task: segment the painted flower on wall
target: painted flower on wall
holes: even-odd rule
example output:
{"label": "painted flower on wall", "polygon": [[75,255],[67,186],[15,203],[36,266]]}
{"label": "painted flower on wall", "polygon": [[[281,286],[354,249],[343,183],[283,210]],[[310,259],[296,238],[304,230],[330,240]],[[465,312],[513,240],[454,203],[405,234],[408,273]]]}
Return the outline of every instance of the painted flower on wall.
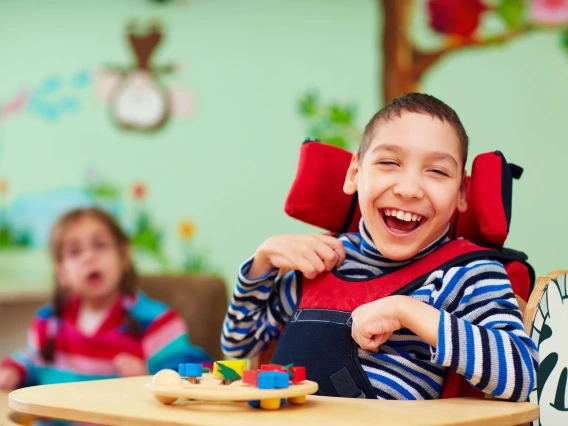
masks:
{"label": "painted flower on wall", "polygon": [[448,35],[459,36],[465,38],[470,38],[476,31],[480,23],[481,15],[488,9],[486,5],[479,0],[429,0],[428,5],[430,16],[430,25],[432,29],[441,34]]}
{"label": "painted flower on wall", "polygon": [[533,22],[546,25],[556,25],[568,22],[568,0],[532,0],[530,8],[530,17]]}
{"label": "painted flower on wall", "polygon": [[183,241],[188,241],[192,239],[195,235],[196,233],[196,224],[192,221],[188,219],[185,219],[180,222],[178,229],[178,234]]}
{"label": "painted flower on wall", "polygon": [[132,193],[135,199],[138,200],[142,200],[146,197],[147,193],[147,189],[145,184],[142,182],[136,182],[132,187]]}

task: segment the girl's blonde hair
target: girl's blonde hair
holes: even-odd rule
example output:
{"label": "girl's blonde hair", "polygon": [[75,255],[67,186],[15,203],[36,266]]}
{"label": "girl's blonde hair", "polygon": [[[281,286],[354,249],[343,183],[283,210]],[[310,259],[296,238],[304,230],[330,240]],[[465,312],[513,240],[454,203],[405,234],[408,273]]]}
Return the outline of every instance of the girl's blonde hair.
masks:
{"label": "girl's blonde hair", "polygon": [[[119,247],[125,248],[130,244],[127,236],[112,216],[103,210],[93,207],[74,209],[61,216],[56,222],[52,228],[49,241],[49,249],[52,260],[56,264],[63,261],[62,248],[64,237],[69,227],[84,218],[93,218],[105,226]],[[127,333],[136,338],[141,338],[141,330],[140,323],[128,312],[133,305],[130,301],[135,296],[139,286],[138,277],[131,262],[123,273],[119,285],[120,291],[123,296],[123,305],[126,311],[124,325]],[[41,349],[41,354],[45,361],[54,362],[55,340],[58,329],[58,325],[61,321],[68,298],[68,293],[55,277],[55,286],[52,299],[53,310],[52,318],[48,319],[54,326],[48,326],[48,338],[45,344]]]}

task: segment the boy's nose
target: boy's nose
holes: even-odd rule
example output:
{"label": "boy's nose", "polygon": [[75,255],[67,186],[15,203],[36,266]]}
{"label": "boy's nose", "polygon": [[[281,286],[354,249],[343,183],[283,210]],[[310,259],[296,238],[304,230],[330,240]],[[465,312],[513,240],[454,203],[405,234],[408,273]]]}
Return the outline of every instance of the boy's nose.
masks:
{"label": "boy's nose", "polygon": [[423,196],[423,191],[420,179],[413,175],[406,176],[393,187],[393,192],[397,195],[401,197],[406,200],[417,199],[421,199]]}

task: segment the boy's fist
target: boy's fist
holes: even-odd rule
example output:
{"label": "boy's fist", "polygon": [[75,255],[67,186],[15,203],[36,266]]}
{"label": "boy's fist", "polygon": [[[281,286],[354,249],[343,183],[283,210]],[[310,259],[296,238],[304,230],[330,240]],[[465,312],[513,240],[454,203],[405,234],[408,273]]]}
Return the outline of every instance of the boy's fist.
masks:
{"label": "boy's fist", "polygon": [[361,348],[371,352],[377,353],[379,346],[388,340],[395,331],[399,330],[402,326],[399,316],[398,306],[405,301],[406,296],[389,296],[360,306],[353,311],[352,316],[352,337]]}

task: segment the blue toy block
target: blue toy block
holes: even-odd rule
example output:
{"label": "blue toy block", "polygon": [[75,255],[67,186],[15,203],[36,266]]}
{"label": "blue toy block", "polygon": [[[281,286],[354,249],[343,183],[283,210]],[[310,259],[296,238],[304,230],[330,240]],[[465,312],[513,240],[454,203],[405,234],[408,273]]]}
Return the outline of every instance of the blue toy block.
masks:
{"label": "blue toy block", "polygon": [[178,371],[181,377],[202,377],[202,364],[190,363],[186,363],[184,364],[179,364]]}
{"label": "blue toy block", "polygon": [[249,401],[248,402],[249,406],[250,406],[254,408],[260,408],[260,400],[251,400]]}
{"label": "blue toy block", "polygon": [[283,372],[269,371],[264,372],[260,372],[258,375],[257,387],[260,389],[283,389],[289,387],[289,375]]}

